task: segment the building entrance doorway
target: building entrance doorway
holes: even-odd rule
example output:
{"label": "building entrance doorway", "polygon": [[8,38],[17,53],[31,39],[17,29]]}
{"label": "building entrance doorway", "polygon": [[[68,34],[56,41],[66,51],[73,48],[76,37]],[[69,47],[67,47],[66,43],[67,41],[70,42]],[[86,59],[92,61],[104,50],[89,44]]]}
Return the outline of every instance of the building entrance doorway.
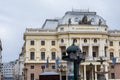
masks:
{"label": "building entrance doorway", "polygon": [[86,80],[90,80],[90,71],[86,71]]}

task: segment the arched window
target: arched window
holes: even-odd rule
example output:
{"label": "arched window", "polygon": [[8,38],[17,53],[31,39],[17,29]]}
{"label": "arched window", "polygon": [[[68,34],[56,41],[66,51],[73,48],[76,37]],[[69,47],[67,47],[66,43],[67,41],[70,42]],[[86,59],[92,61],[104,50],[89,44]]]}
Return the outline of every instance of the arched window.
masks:
{"label": "arched window", "polygon": [[110,46],[113,46],[113,41],[110,41]]}
{"label": "arched window", "polygon": [[110,58],[111,60],[114,56],[114,53],[112,52],[110,52]]}
{"label": "arched window", "polygon": [[52,60],[55,60],[56,58],[56,52],[52,52],[51,55]]}
{"label": "arched window", "polygon": [[74,42],[77,43],[77,39],[73,39]]}
{"label": "arched window", "polygon": [[87,43],[87,39],[84,39],[84,43]]}
{"label": "arched window", "polygon": [[61,43],[64,43],[64,41],[65,40],[61,39]]}
{"label": "arched window", "polygon": [[97,43],[97,39],[94,39],[94,43]]}

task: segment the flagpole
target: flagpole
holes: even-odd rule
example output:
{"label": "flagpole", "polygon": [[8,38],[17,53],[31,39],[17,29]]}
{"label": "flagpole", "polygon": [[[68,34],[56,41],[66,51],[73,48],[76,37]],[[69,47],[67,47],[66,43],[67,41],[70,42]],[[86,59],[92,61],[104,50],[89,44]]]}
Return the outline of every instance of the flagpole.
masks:
{"label": "flagpole", "polygon": [[58,73],[59,72],[60,72],[60,80],[62,80],[61,75],[61,71],[59,71],[59,66],[60,60],[59,56],[57,56],[56,60],[55,67]]}
{"label": "flagpole", "polygon": [[49,56],[47,58],[46,65],[46,69],[48,72],[49,68]]}

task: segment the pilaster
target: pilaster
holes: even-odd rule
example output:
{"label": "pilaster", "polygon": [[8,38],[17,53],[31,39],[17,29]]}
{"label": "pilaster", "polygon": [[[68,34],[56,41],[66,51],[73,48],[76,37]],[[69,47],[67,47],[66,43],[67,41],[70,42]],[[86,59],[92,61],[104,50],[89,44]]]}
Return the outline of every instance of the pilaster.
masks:
{"label": "pilaster", "polygon": [[[97,72],[97,65],[95,65],[95,72]],[[97,73],[95,73],[95,80],[97,80]]]}
{"label": "pilaster", "polygon": [[89,50],[89,57],[92,58],[93,57],[92,54],[93,50],[92,47],[91,40],[90,38]]}
{"label": "pilaster", "polygon": [[86,65],[84,65],[84,80],[86,80]]}
{"label": "pilaster", "polygon": [[105,47],[103,41],[103,39],[100,39],[99,50],[99,56],[105,56],[105,48],[104,50]]}

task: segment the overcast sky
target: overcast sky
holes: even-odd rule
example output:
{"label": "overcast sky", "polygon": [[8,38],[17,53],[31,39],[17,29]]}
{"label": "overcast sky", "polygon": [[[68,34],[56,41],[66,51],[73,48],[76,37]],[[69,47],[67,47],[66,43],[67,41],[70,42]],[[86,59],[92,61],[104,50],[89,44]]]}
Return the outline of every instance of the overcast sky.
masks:
{"label": "overcast sky", "polygon": [[120,29],[120,0],[0,0],[0,37],[2,41],[3,50],[2,53],[3,57],[3,62],[8,62],[17,59],[20,53],[21,53],[21,49],[24,42],[23,38],[23,34],[24,34],[26,28],[40,28],[43,24],[46,18],[47,19],[53,19],[59,17],[63,17],[64,13],[73,9],[89,9],[89,11],[95,11],[99,15],[105,19],[110,29]]}

